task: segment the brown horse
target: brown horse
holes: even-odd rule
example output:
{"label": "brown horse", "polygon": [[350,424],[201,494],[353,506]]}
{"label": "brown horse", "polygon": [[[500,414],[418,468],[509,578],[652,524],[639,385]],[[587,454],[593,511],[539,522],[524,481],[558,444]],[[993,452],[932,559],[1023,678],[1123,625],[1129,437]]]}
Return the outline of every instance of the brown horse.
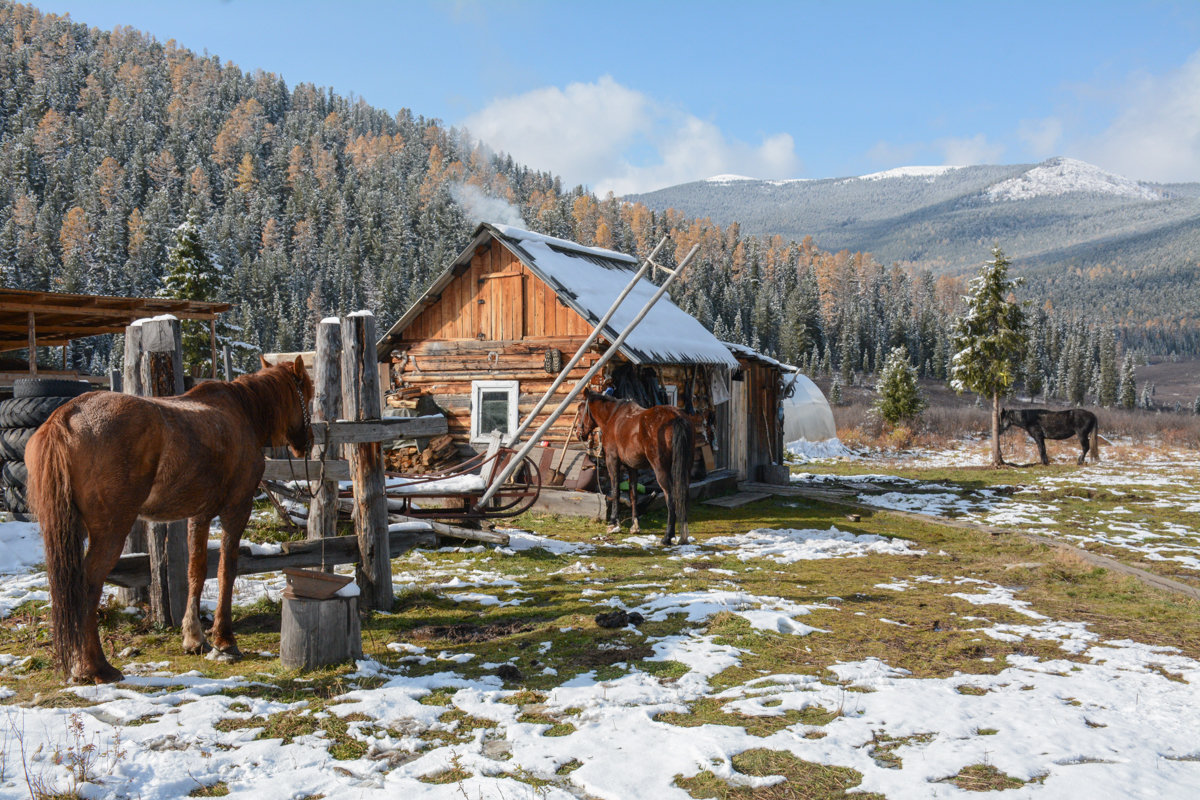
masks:
{"label": "brown horse", "polygon": [[688,543],[687,506],[691,467],[694,453],[694,434],[692,424],[683,412],[672,406],[659,405],[646,409],[631,400],[621,400],[587,389],[578,429],[580,439],[586,440],[599,426],[607,474],[610,482],[610,534],[620,531],[618,498],[622,466],[628,468],[632,514],[631,533],[640,532],[637,516],[636,493],[636,470],[648,467],[652,469],[667,501],[667,528],[661,540],[664,545],[671,545],[677,522],[680,526],[679,544]]}
{"label": "brown horse", "polygon": [[122,674],[105,660],[99,637],[97,615],[103,582],[116,563],[136,517],[160,522],[188,518],[188,600],[182,627],[183,648],[193,654],[208,648],[200,622],[199,601],[207,570],[207,545],[210,522],[219,515],[222,526],[218,605],[213,619],[211,656],[234,658],[240,655],[232,632],[230,611],[240,537],[251,513],[253,497],[264,469],[263,447],[287,444],[298,457],[306,452],[312,439],[308,408],[314,390],[299,356],[293,362],[270,367],[264,359],[260,371],[229,382],[205,382],[179,397],[145,398],[110,392],[89,392],[58,408],[31,438],[26,449],[31,501],[43,533],[52,606],[53,636],[59,666],[72,682],[99,683],[121,680]]}

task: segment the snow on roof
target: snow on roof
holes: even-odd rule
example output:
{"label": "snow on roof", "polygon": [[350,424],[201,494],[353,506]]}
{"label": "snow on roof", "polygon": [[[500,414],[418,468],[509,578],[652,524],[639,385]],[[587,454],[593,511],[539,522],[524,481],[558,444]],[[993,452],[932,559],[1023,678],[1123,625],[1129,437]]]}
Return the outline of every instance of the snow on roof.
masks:
{"label": "snow on roof", "polygon": [[[568,305],[592,324],[598,322],[636,271],[637,259],[614,251],[587,247],[568,241],[502,225],[489,225],[532,271],[548,283]],[[697,320],[676,306],[667,296],[663,296],[627,338],[621,348],[622,353],[634,363],[704,363],[736,368],[738,364],[725,346]],[[610,341],[615,340],[657,290],[657,286],[644,279],[635,286],[608,323],[603,335]]]}
{"label": "snow on roof", "polygon": [[735,355],[743,358],[756,360],[775,367],[785,372],[792,372],[797,371],[795,367],[784,364],[749,347],[735,343],[723,341],[722,344],[730,350]]}

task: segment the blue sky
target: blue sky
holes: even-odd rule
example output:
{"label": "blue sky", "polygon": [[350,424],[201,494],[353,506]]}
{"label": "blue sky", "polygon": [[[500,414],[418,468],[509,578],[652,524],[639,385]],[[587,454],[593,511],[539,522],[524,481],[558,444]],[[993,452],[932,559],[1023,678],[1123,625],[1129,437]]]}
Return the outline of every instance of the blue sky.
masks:
{"label": "blue sky", "polygon": [[1195,0],[1124,2],[972,2],[738,1],[460,2],[324,2],[216,0],[34,0],[39,9],[105,29],[124,24],[250,69],[274,71],[290,85],[310,81],[392,111],[403,108],[459,126],[522,162],[601,192],[641,191],[724,173],[776,179],[858,175],[908,165],[1036,162],[1057,155],[1078,158],[1132,178],[1163,182],[1200,181],[1200,3]]}

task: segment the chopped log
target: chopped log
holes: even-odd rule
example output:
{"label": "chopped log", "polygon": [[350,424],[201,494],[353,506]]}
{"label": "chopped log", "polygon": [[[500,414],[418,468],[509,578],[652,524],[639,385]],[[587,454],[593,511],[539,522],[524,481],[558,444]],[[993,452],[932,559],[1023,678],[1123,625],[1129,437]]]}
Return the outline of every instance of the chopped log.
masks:
{"label": "chopped log", "polygon": [[292,596],[286,591],[283,596],[280,641],[280,661],[286,669],[310,670],[329,665],[338,664],[362,657],[361,631],[357,608],[358,597],[333,597],[322,600]]}

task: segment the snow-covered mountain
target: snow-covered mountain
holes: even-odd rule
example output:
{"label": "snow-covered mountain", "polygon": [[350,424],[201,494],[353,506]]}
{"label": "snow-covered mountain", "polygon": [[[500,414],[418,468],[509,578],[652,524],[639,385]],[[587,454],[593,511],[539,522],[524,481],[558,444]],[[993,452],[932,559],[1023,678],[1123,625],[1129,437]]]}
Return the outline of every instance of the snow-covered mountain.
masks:
{"label": "snow-covered mountain", "polygon": [[927,267],[939,272],[974,270],[986,258],[993,242],[1000,244],[1018,268],[1107,265],[1129,270],[1173,268],[1200,260],[1200,184],[1153,184],[1129,179],[1076,159],[1054,158],[1038,164],[965,166],[909,166],[856,177],[809,180],[770,181],[727,175],[627,197],[659,210],[672,207],[690,216],[707,217],[718,223],[740,222],[742,231],[798,239],[810,235],[822,249],[867,251],[883,262]]}

